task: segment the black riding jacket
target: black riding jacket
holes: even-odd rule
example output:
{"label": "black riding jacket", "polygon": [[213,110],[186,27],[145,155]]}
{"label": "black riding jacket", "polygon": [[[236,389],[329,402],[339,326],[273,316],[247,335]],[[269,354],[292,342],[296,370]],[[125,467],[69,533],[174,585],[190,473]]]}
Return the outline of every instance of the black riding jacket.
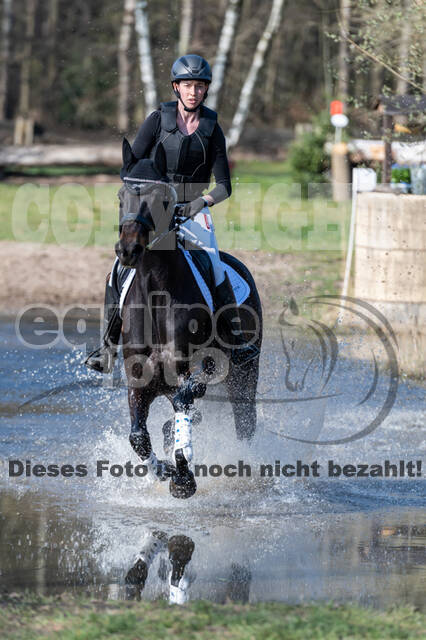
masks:
{"label": "black riding jacket", "polygon": [[137,159],[150,157],[154,157],[156,145],[161,142],[165,150],[167,161],[167,174],[177,190],[179,202],[187,202],[199,197],[209,185],[212,171],[215,177],[216,185],[210,193],[216,203],[226,199],[231,193],[231,185],[229,167],[226,152],[225,138],[222,130],[217,121],[217,113],[203,105],[200,108],[200,122],[195,132],[190,135],[183,134],[179,129],[176,122],[177,110],[177,101],[165,103],[161,103],[159,108],[148,116],[139,129],[132,147],[132,152]]}

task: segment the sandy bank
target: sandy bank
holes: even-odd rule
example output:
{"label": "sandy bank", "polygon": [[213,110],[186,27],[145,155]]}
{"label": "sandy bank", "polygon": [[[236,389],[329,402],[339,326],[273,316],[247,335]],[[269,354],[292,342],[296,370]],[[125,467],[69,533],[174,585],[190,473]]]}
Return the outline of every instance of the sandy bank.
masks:
{"label": "sandy bank", "polygon": [[[51,244],[22,243],[3,241],[0,245],[2,260],[2,266],[0,280],[0,310],[3,315],[14,315],[26,306],[36,304],[50,305],[59,309],[78,304],[86,305],[103,303],[105,279],[111,269],[115,256],[113,247],[87,247],[59,246]],[[251,271],[255,279],[262,301],[264,312],[267,319],[272,321],[279,311],[284,297],[289,295],[300,296],[307,295],[311,290],[311,284],[294,284],[303,266],[302,258],[293,255],[271,254],[263,252],[236,251],[232,253],[243,261]]]}

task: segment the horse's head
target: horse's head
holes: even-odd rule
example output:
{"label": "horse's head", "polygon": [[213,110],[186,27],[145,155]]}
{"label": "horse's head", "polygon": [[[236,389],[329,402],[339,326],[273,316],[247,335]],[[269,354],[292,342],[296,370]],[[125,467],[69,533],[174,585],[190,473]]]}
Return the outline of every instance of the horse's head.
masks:
{"label": "horse's head", "polygon": [[118,193],[120,210],[119,223],[119,240],[115,246],[116,253],[122,265],[128,267],[134,267],[143,251],[151,239],[150,232],[160,233],[169,228],[177,197],[174,188],[167,183],[164,149],[160,148],[156,154],[155,160],[145,159],[137,160],[133,157],[129,143],[124,138],[123,145],[123,167],[121,174],[123,184]]}

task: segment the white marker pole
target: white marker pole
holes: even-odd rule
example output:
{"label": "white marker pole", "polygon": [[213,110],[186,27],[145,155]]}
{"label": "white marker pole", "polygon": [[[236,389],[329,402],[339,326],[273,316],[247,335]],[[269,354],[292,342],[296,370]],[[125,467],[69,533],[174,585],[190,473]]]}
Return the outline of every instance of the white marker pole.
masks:
{"label": "white marker pole", "polygon": [[[352,198],[351,215],[349,236],[347,254],[346,258],[344,278],[341,295],[343,297],[347,296],[352,262],[354,243],[356,212],[357,198],[358,182],[358,174],[357,169],[353,169],[352,174]],[[338,324],[342,324],[344,313],[342,308],[339,314],[337,322]]]}
{"label": "white marker pole", "polygon": [[[358,191],[371,191],[375,189],[376,183],[376,174],[373,169],[355,168],[352,172],[352,198],[351,215],[347,254],[346,258],[344,278],[341,294],[342,297],[347,296],[348,292],[354,246],[356,217],[357,199]],[[344,313],[341,309],[337,320],[337,324],[342,324]]]}

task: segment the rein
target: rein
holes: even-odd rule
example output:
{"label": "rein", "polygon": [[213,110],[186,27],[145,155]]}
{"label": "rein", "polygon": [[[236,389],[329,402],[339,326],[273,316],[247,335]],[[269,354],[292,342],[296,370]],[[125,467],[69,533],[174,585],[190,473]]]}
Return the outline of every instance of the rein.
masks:
{"label": "rein", "polygon": [[[180,226],[192,218],[194,216],[187,216],[187,217],[180,219],[178,223],[177,221],[172,228],[162,233],[151,241],[146,247],[148,250],[152,249],[155,245],[166,237],[167,237],[169,233],[176,232],[179,230]],[[176,212],[184,205],[175,205],[175,216]]]}

